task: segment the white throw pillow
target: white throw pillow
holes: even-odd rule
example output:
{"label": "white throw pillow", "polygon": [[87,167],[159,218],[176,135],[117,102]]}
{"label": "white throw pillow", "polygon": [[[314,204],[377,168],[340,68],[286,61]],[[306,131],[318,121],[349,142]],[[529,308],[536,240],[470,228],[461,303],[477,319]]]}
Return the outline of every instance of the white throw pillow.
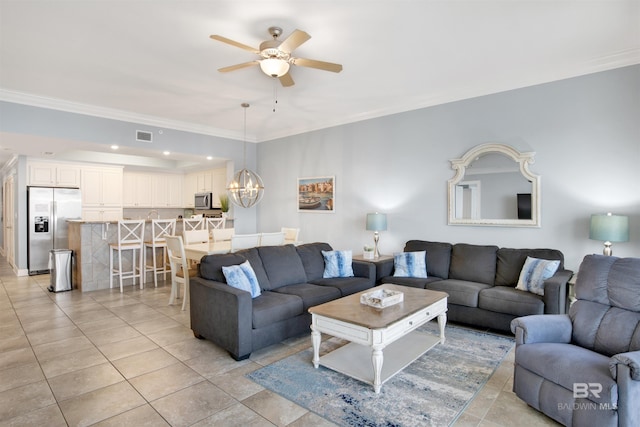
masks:
{"label": "white throw pillow", "polygon": [[557,260],[547,260],[527,257],[520,274],[516,289],[530,292],[539,295],[544,295],[544,281],[553,276],[559,267],[561,261]]}
{"label": "white throw pillow", "polygon": [[394,277],[403,277],[426,278],[427,276],[426,261],[426,251],[416,251],[414,252],[405,252],[394,254]]}
{"label": "white throw pillow", "polygon": [[323,274],[323,278],[348,277],[353,277],[354,275],[352,265],[352,250],[346,251],[321,251],[325,262],[325,266]]}

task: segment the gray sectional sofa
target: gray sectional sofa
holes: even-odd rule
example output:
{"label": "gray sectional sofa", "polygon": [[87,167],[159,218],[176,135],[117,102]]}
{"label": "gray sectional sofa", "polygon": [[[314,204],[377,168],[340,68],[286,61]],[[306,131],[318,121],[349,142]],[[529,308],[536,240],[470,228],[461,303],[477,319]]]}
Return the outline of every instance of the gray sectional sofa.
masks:
{"label": "gray sectional sofa", "polygon": [[[191,327],[196,337],[208,339],[225,349],[237,360],[245,359],[254,351],[306,332],[310,332],[311,317],[307,308],[373,287],[375,283],[375,267],[371,263],[352,261],[354,277],[323,278],[324,262],[322,251],[332,251],[331,246],[326,243],[311,243],[298,246],[291,245],[258,247],[227,254],[204,256],[199,266],[198,276],[190,280]],[[261,290],[261,295],[252,299],[251,293],[228,286],[221,267],[240,264],[248,260],[257,277]]]}
{"label": "gray sectional sofa", "polygon": [[[405,245],[404,252],[426,251],[427,278],[393,277],[394,261],[390,260],[377,268],[383,277],[377,279],[382,283],[392,283],[447,292],[449,296],[447,318],[452,321],[509,332],[511,321],[518,317],[533,314],[550,314],[565,313],[567,300],[567,283],[573,272],[564,269],[564,258],[562,252],[552,249],[516,249],[466,244],[460,243],[456,244],[415,240],[410,240]],[[550,260],[560,260],[560,266],[554,276],[544,282],[544,296],[515,289],[521,271],[527,256]]]}

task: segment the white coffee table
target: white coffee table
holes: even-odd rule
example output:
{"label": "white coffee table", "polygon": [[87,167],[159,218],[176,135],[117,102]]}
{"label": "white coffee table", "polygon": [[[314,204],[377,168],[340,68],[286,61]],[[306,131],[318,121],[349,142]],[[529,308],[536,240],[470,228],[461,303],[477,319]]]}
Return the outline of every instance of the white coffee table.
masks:
{"label": "white coffee table", "polygon": [[[373,385],[375,392],[379,394],[382,384],[439,343],[444,343],[448,293],[389,284],[384,285],[310,308],[309,311],[312,315],[312,325],[313,363],[315,368],[321,365],[359,380]],[[382,309],[374,308],[360,303],[360,294],[379,289],[389,289],[404,292],[404,301]],[[351,342],[319,358],[321,332],[350,341]],[[420,326],[437,317],[440,333],[438,336],[415,330]]]}

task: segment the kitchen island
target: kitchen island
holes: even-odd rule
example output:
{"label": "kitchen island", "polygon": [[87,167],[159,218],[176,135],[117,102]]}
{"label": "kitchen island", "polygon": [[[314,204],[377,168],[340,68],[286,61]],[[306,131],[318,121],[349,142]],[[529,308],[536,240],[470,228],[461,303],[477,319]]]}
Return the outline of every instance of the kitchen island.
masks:
{"label": "kitchen island", "polygon": [[[73,271],[72,278],[73,287],[83,292],[109,288],[109,244],[117,242],[117,221],[98,221],[68,220],[69,247],[74,253]],[[151,220],[146,220],[145,229],[145,240],[151,240]],[[131,263],[131,254],[123,256],[123,268],[130,269]],[[182,220],[177,219],[175,235],[182,235]],[[125,279],[125,285],[132,285],[132,279]],[[232,226],[233,222],[228,220],[227,227]],[[152,255],[149,249],[148,256]]]}

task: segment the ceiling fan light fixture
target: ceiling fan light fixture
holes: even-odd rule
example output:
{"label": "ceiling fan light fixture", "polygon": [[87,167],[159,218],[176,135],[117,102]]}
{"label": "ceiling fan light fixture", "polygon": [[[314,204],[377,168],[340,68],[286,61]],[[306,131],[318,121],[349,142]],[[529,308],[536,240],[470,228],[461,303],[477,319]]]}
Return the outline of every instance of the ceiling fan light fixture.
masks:
{"label": "ceiling fan light fixture", "polygon": [[284,75],[289,71],[290,65],[287,61],[275,58],[268,58],[260,61],[260,66],[263,72],[268,75],[272,77],[280,77]]}

